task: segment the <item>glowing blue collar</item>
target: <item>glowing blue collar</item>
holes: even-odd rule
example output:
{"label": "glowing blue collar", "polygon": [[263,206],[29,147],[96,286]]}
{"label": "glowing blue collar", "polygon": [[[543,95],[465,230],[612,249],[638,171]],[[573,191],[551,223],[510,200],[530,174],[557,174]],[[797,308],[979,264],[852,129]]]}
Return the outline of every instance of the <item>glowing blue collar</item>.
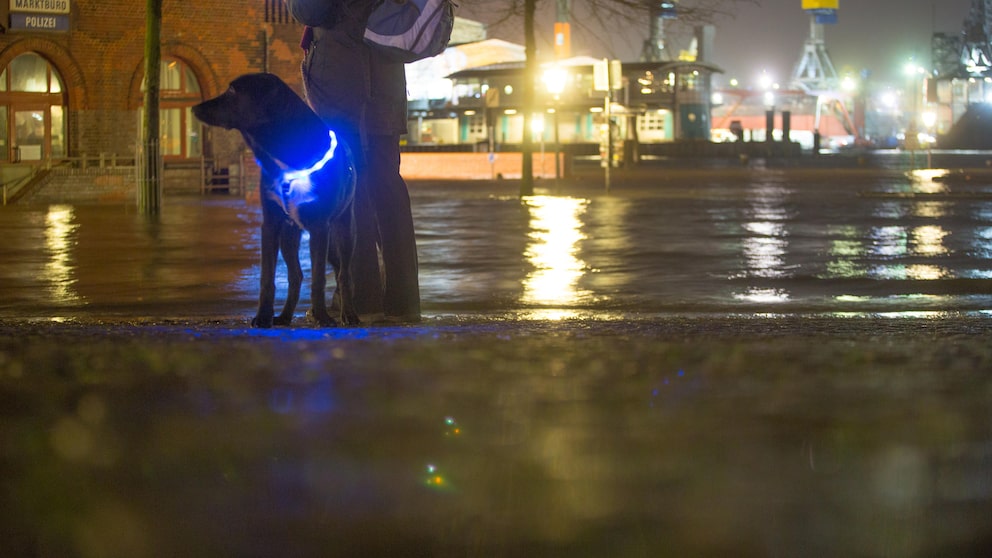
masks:
{"label": "glowing blue collar", "polygon": [[315,201],[317,197],[314,192],[314,186],[310,178],[312,174],[318,172],[333,158],[338,143],[334,132],[329,129],[330,145],[323,158],[307,169],[286,171],[282,172],[282,181],[275,193],[278,201],[288,216],[301,228],[305,228],[299,212],[300,206]]}
{"label": "glowing blue collar", "polygon": [[330,146],[322,158],[312,166],[306,169],[289,171],[284,171],[282,175],[283,183],[292,185],[296,181],[307,178],[312,174],[321,170],[333,157],[338,143],[335,134],[333,130],[329,130]]}

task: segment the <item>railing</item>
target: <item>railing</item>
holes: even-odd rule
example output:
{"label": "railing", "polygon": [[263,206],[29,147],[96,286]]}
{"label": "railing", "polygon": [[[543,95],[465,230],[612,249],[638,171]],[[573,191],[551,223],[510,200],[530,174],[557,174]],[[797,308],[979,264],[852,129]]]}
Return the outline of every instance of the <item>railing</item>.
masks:
{"label": "railing", "polygon": [[4,207],[8,204],[8,200],[12,200],[17,193],[35,177],[36,173],[34,172],[12,180],[6,183],[2,184],[2,203]]}
{"label": "railing", "polygon": [[[25,169],[26,174],[18,176],[0,184],[0,199],[3,205],[13,203],[21,190],[42,172],[54,169],[122,169],[133,170],[139,183],[143,178],[143,169],[139,168],[143,162],[140,155],[143,150],[140,145],[135,148],[139,155],[110,153],[84,154],[77,156],[27,161],[23,160],[13,164]],[[163,180],[169,171],[194,170],[199,173],[199,188],[201,195],[223,190],[227,190],[234,194],[242,194],[247,192],[246,161],[246,156],[243,152],[238,161],[226,168],[216,168],[214,159],[202,156],[197,158],[180,160],[159,160],[160,167],[159,180]],[[194,180],[195,174],[189,178]]]}
{"label": "railing", "polygon": [[295,23],[295,20],[289,12],[283,0],[266,0],[265,5],[265,23],[277,23],[282,24]]}
{"label": "railing", "polygon": [[200,157],[201,194],[209,194],[216,190],[227,190],[233,193],[241,194],[246,192],[246,164],[244,152],[242,153],[239,162],[231,165],[225,169],[219,169],[214,166],[214,160],[204,157]]}

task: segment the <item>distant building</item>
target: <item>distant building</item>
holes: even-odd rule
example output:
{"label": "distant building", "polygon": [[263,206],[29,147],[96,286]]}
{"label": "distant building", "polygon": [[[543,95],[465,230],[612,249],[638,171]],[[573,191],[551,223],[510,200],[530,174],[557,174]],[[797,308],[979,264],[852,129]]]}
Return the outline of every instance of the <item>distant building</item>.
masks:
{"label": "distant building", "polygon": [[[5,183],[43,167],[133,166],[140,137],[144,74],[145,3],[131,0],[64,0],[53,3],[0,3],[0,163],[0,182]],[[166,190],[200,188],[202,169],[250,172],[255,165],[238,133],[203,126],[191,115],[190,107],[223,91],[234,77],[251,72],[274,72],[302,94],[300,71],[302,26],[292,19],[281,0],[202,0],[198,2],[164,1],[162,29],[161,147],[164,153]],[[441,56],[408,66],[410,130],[407,140],[410,145],[471,147],[491,140],[507,144],[519,143],[523,136],[519,97],[524,54],[522,46],[487,37],[484,24],[457,17],[451,47]],[[623,88],[616,97],[617,128],[624,138],[647,143],[710,137],[709,76],[718,69],[701,60],[625,64]],[[593,90],[592,58],[574,58],[561,62],[568,72],[566,87],[557,101],[539,83],[540,101],[546,121],[557,115],[559,141],[595,144],[601,141],[603,94]],[[549,142],[555,137],[553,125],[545,125],[539,135]]]}
{"label": "distant building", "polygon": [[924,132],[936,135],[941,147],[980,149],[992,149],[992,127],[988,125],[986,104],[992,103],[992,13],[987,1],[974,1],[961,31],[957,34],[935,33],[932,40],[933,69],[915,81],[916,94],[922,101],[917,107],[918,124]]}
{"label": "distant building", "polygon": [[[515,146],[523,140],[523,119],[520,99],[525,62],[523,46],[487,38],[474,43],[454,45],[438,57],[409,65],[407,74],[410,97],[410,145],[479,145],[490,142]],[[622,88],[615,94],[613,112],[620,137],[638,143],[656,143],[680,140],[706,140],[710,139],[711,75],[721,69],[701,60],[696,62],[690,55],[688,60],[623,63]],[[544,116],[536,118],[538,141],[552,142],[555,137],[555,120],[560,143],[601,143],[605,93],[594,89],[594,64],[599,60],[591,57],[573,57],[541,64],[541,76],[537,76],[537,102]],[[565,81],[562,92],[556,99],[542,81],[543,73],[551,67],[564,69]],[[700,44],[709,44],[711,37]]]}

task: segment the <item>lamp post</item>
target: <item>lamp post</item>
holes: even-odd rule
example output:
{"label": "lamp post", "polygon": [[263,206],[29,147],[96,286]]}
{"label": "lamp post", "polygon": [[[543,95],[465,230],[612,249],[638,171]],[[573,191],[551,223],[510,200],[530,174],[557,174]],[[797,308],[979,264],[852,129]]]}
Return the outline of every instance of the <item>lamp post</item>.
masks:
{"label": "lamp post", "polygon": [[567,74],[565,70],[558,66],[553,66],[546,70],[543,76],[543,80],[548,91],[553,97],[554,101],[553,114],[553,123],[555,150],[555,178],[557,182],[561,177],[559,125],[560,98],[565,86],[567,78]]}
{"label": "lamp post", "polygon": [[162,0],[146,0],[145,56],[145,77],[146,83],[142,113],[142,171],[138,187],[138,207],[143,215],[157,215],[161,212],[162,196],[162,186],[161,182],[162,166],[160,135],[160,75],[161,51]]}
{"label": "lamp post", "polygon": [[927,111],[923,113],[921,118],[927,135],[926,141],[927,149],[927,168],[929,169],[933,168],[932,163],[932,151],[933,137],[935,134],[935,127],[937,119],[937,114],[933,111]]}
{"label": "lamp post", "polygon": [[532,135],[537,135],[540,139],[540,155],[541,167],[539,176],[543,179],[545,172],[545,167],[544,163],[545,155],[545,119],[543,114],[540,114],[532,118],[531,123],[531,129]]}
{"label": "lamp post", "polygon": [[919,147],[919,131],[918,120],[920,116],[920,90],[921,86],[918,80],[925,72],[924,68],[911,59],[904,67],[904,73],[907,77],[911,95],[909,101],[910,107],[909,111],[910,115],[905,134],[905,147],[911,150],[914,167],[915,165],[915,152]]}
{"label": "lamp post", "polygon": [[769,90],[764,93],[763,100],[766,111],[766,134],[765,141],[769,144],[774,141],[774,122],[776,107],[776,97],[774,92]]}

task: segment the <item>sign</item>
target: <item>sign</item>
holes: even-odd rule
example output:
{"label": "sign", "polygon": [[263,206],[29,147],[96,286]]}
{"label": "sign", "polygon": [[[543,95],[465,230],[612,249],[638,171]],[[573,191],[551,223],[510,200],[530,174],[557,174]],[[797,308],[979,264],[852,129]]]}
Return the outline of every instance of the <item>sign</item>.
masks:
{"label": "sign", "polygon": [[593,67],[594,73],[594,90],[599,91],[604,91],[620,89],[623,87],[622,82],[622,66],[620,60],[611,60],[603,59],[596,62]]}
{"label": "sign", "polygon": [[37,14],[66,14],[70,13],[70,0],[9,0],[9,11],[13,13],[16,12],[29,12]]}
{"label": "sign", "polygon": [[60,14],[28,13],[10,13],[10,29],[41,31],[54,31],[65,32],[69,31],[69,16]]}
{"label": "sign", "polygon": [[675,19],[678,17],[676,5],[674,1],[663,1],[659,3],[660,12],[660,16],[664,19]]}
{"label": "sign", "polygon": [[568,22],[556,22],[554,25],[554,50],[556,59],[563,59],[571,56],[570,26]]}
{"label": "sign", "polygon": [[839,0],[802,0],[802,9],[805,10],[827,9],[838,10],[839,8]]}
{"label": "sign", "polygon": [[487,108],[496,108],[500,106],[500,94],[499,90],[493,87],[489,87],[486,91],[485,98],[485,103]]}
{"label": "sign", "polygon": [[817,9],[809,11],[814,17],[814,22],[818,24],[838,24],[837,10],[829,9]]}

